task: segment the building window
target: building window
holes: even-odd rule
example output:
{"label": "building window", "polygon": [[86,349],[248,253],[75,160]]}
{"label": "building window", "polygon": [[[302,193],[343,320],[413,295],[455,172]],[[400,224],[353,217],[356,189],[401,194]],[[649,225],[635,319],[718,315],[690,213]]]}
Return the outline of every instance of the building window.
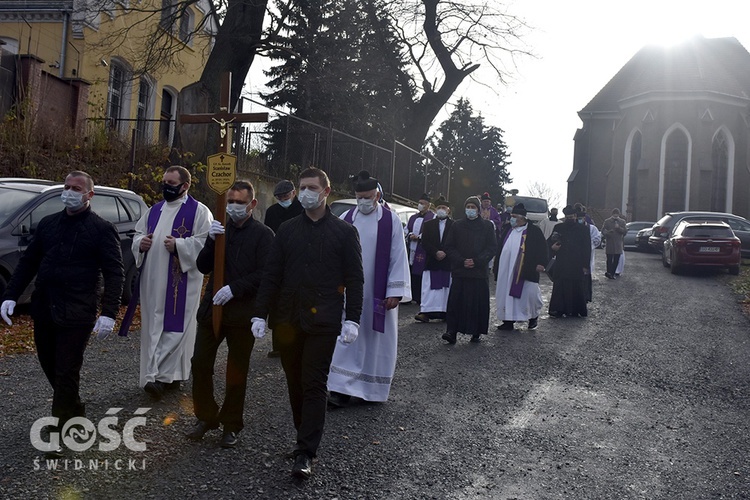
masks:
{"label": "building window", "polygon": [[684,131],[677,129],[672,132],[667,139],[666,144],[664,174],[663,201],[663,212],[680,211],[687,209],[685,205],[686,199],[687,176],[688,166],[688,139]]}
{"label": "building window", "polygon": [[186,8],[182,13],[180,17],[180,21],[179,38],[184,43],[189,45],[191,41],[191,36],[193,28],[193,17],[191,12],[189,8]]}
{"label": "building window", "polygon": [[139,87],[136,121],[136,136],[138,144],[143,144],[149,142],[151,134],[149,128],[148,115],[150,103],[151,89],[151,85],[145,77],[141,77]]}
{"label": "building window", "polygon": [[633,136],[631,144],[629,164],[629,174],[628,197],[627,203],[631,211],[632,220],[638,220],[638,169],[642,155],[642,136],[639,130]]}
{"label": "building window", "polygon": [[125,84],[126,80],[124,68],[118,63],[113,61],[110,66],[110,70],[108,92],[107,119],[109,128],[114,129],[118,128],[120,121],[123,117],[123,109],[124,111],[123,101],[125,94]]}
{"label": "building window", "polygon": [[175,0],[162,0],[162,5],[160,17],[160,25],[164,30],[177,37],[185,44],[190,44],[192,32],[194,27],[194,19],[192,11],[187,5],[180,7],[176,4]]}
{"label": "building window", "polygon": [[159,25],[165,30],[170,33],[172,33],[172,27],[174,20],[174,16],[175,8],[173,5],[173,0],[162,0],[162,7],[160,15],[160,21]]}
{"label": "building window", "polygon": [[713,141],[712,148],[712,168],[711,199],[710,210],[715,211],[722,212],[726,210],[727,187],[727,179],[729,156],[729,149],[727,139],[725,134],[722,130],[716,136]]}
{"label": "building window", "polygon": [[159,139],[162,144],[170,145],[173,137],[174,125],[174,116],[175,96],[168,90],[164,88],[162,95],[159,130]]}

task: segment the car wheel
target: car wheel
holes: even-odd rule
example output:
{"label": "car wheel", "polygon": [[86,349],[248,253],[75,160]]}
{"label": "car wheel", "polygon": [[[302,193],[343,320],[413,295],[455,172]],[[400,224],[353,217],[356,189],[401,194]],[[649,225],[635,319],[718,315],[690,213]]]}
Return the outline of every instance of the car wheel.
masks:
{"label": "car wheel", "polygon": [[740,271],[740,267],[739,265],[737,266],[730,266],[728,270],[729,270],[729,274],[736,276],[739,275]]}
{"label": "car wheel", "polygon": [[128,270],[125,276],[122,297],[122,304],[128,304],[132,297],[135,290],[137,279],[139,273],[139,269],[133,264]]}

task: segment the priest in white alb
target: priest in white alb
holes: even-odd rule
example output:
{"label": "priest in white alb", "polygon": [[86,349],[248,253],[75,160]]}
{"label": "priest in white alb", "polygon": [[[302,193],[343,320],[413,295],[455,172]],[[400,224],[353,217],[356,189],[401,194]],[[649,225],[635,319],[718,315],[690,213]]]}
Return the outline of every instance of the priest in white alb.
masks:
{"label": "priest in white alb", "polygon": [[527,211],[522,203],[517,203],[512,209],[509,226],[504,229],[500,239],[501,244],[496,287],[496,306],[498,320],[502,322],[496,329],[501,330],[513,330],[515,321],[528,321],[528,330],[537,329],[539,313],[544,305],[539,284],[540,272],[544,272],[547,261],[547,247],[542,230],[527,221]]}
{"label": "priest in white alb", "polygon": [[329,401],[334,406],[346,406],[353,396],[371,402],[383,402],[387,401],[396,366],[398,331],[398,305],[401,300],[411,301],[411,288],[410,273],[402,224],[398,216],[379,203],[380,195],[377,188],[377,180],[371,177],[367,171],[361,171],[355,180],[357,207],[343,214],[342,218],[356,227],[360,236],[364,277],[363,307],[358,336],[354,342],[347,344],[340,342],[336,345],[328,379]]}
{"label": "priest in white alb", "polygon": [[197,325],[196,316],[204,276],[197,270],[196,259],[205,242],[213,217],[206,206],[187,194],[192,180],[189,171],[182,166],[171,166],[164,172],[162,188],[164,200],[154,205],[137,223],[132,248],[140,274],[141,349],[140,364],[140,386],[157,401],[167,390],[179,388],[180,382],[189,378]]}

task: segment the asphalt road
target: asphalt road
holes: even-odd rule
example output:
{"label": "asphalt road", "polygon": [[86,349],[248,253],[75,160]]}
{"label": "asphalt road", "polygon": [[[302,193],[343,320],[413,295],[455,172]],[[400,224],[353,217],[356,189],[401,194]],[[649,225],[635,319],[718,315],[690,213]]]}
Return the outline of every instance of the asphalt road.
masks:
{"label": "asphalt road", "polygon": [[[415,324],[416,305],[401,306],[399,361],[388,404],[363,404],[329,412],[325,434],[311,481],[297,485],[289,476],[294,435],[280,362],[266,357],[270,338],[258,342],[252,357],[243,441],[235,451],[218,449],[219,431],[208,434],[202,443],[187,442],[183,436],[192,421],[189,387],[154,404],[137,388],[138,336],[90,343],[81,379],[88,417],[96,425],[110,407],[119,407],[120,430],[139,407],[148,409],[145,424],[136,430],[136,441],[146,444],[146,451],[132,451],[123,445],[110,452],[94,448],[68,455],[68,469],[50,470],[28,439],[33,421],[48,414],[51,395],[34,356],[25,355],[0,359],[0,465],[0,498],[201,498],[542,499],[553,498],[598,499],[750,498],[750,346],[747,320],[728,284],[727,273],[695,272],[675,277],[663,268],[657,255],[628,252],[624,275],[614,282],[603,277],[604,254],[598,249],[594,298],[588,318],[541,318],[538,331],[490,332],[480,344],[471,344],[465,336],[453,347],[440,340],[445,323]],[[217,366],[217,377],[224,377],[224,364]],[[545,300],[549,298],[550,285],[543,283]]]}

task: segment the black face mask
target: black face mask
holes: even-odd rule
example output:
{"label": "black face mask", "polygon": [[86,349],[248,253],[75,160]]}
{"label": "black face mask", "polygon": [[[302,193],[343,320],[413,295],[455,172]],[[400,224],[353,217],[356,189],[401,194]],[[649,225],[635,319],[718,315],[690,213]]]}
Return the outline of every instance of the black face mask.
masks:
{"label": "black face mask", "polygon": [[182,184],[175,186],[166,183],[162,183],[162,190],[164,199],[168,202],[174,201],[180,197],[182,193],[181,190]]}

